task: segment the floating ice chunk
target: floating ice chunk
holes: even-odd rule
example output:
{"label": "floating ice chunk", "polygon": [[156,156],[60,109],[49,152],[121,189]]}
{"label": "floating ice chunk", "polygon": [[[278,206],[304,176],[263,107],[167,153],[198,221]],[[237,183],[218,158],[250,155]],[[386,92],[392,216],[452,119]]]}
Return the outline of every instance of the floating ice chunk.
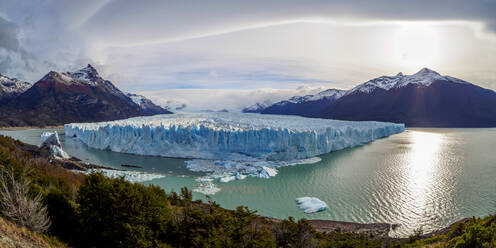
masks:
{"label": "floating ice chunk", "polygon": [[277,167],[290,166],[300,164],[309,164],[321,161],[321,159],[317,157],[308,159],[285,161],[226,161],[206,160],[196,159],[185,161],[187,168],[192,171],[199,172],[204,172],[208,173],[209,177],[217,178],[221,178],[227,175],[235,175],[237,180],[241,180],[249,176],[261,178],[269,178],[277,175]]}
{"label": "floating ice chunk", "polygon": [[206,182],[208,183],[203,183],[198,186],[198,187],[193,189],[194,192],[196,192],[207,195],[213,195],[220,191],[221,189],[217,187],[216,186],[216,185],[211,182]]}
{"label": "floating ice chunk", "polygon": [[225,183],[235,180],[236,178],[235,176],[229,175],[230,176],[225,176],[220,178],[219,181],[221,183]]}
{"label": "floating ice chunk", "polygon": [[199,184],[198,187],[194,188],[193,191],[207,195],[213,195],[221,190],[217,187],[213,182],[214,179],[207,177],[201,177],[194,180],[200,183]]}
{"label": "floating ice chunk", "polygon": [[246,178],[247,176],[243,174],[237,173],[236,174],[236,179],[238,180],[242,180]]}
{"label": "floating ice chunk", "polygon": [[[116,121],[93,123],[74,123],[65,125],[65,132],[68,137],[75,137],[90,147],[100,149],[107,149],[118,152],[174,157],[240,161],[286,161],[310,158],[326,153],[367,143],[380,138],[404,131],[404,125],[384,122],[363,121],[359,122],[287,116],[238,113],[183,113],[145,117],[139,117]],[[226,168],[234,165],[224,164]]]}
{"label": "floating ice chunk", "polygon": [[276,175],[277,175],[277,170],[273,168],[265,167],[267,166],[262,166],[262,167],[258,172],[258,177],[267,179]]}
{"label": "floating ice chunk", "polygon": [[94,171],[100,171],[107,177],[112,178],[116,178],[124,176],[124,179],[131,182],[141,182],[150,181],[154,179],[163,178],[166,176],[164,175],[154,173],[150,173],[137,171],[125,171],[121,170],[101,169],[90,169],[82,173],[89,174]]}
{"label": "floating ice chunk", "polygon": [[296,198],[296,201],[299,206],[300,209],[304,210],[305,213],[312,213],[316,212],[323,211],[328,207],[326,203],[319,199],[314,197],[303,197],[299,198]]}
{"label": "floating ice chunk", "polygon": [[207,178],[201,177],[203,178],[198,178],[197,181],[203,183],[211,182],[214,180],[211,178]]}

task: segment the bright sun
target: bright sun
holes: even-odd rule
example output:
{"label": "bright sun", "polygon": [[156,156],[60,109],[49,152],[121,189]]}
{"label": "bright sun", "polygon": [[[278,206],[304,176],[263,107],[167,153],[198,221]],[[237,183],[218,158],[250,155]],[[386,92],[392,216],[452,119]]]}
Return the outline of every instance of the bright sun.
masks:
{"label": "bright sun", "polygon": [[414,71],[424,67],[435,67],[441,56],[441,36],[438,29],[434,25],[426,24],[417,24],[407,23],[400,26],[395,36],[394,43],[395,49],[394,49],[396,58],[400,65]]}

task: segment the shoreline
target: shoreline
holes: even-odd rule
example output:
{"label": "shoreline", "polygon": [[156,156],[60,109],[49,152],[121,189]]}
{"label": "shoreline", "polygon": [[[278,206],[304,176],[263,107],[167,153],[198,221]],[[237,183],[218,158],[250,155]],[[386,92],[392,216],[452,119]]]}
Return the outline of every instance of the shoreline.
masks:
{"label": "shoreline", "polygon": [[[364,223],[332,220],[312,219],[306,219],[317,232],[328,233],[349,233],[362,234],[375,239],[380,239],[403,240],[409,237],[393,237],[389,236],[389,233],[397,228],[401,224],[383,223]],[[105,169],[119,171],[136,171],[134,170],[130,170],[114,168],[90,163],[86,163],[80,160],[79,158],[71,156],[71,158],[65,159],[54,159],[50,161],[53,164],[57,164],[69,171],[74,172],[71,170],[85,171],[92,169]],[[420,236],[423,238],[429,238],[441,234],[445,234],[454,226],[459,223],[464,223],[471,218],[464,218],[453,222],[444,227],[429,233],[425,233]],[[34,155],[38,155],[46,159],[49,157],[45,157],[49,152],[32,145],[21,142],[25,145],[21,149]],[[284,220],[268,216],[258,215],[262,218],[276,222],[276,223],[281,222]],[[42,127],[34,127],[13,127],[15,129],[7,128],[11,130],[19,130],[39,128]],[[45,128],[60,128],[64,126],[50,126]],[[0,130],[5,130],[4,128],[0,128]]]}
{"label": "shoreline", "polygon": [[15,131],[22,130],[39,129],[56,128],[64,128],[64,125],[56,125],[52,126],[46,126],[42,127],[38,126],[23,126],[5,127],[0,127],[0,131]]}

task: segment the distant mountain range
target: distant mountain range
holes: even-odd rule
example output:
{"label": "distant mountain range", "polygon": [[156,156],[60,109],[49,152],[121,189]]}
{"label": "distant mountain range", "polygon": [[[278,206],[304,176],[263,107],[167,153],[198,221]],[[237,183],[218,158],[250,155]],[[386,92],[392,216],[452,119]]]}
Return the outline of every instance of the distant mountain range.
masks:
{"label": "distant mountain range", "polygon": [[102,78],[93,66],[89,65],[84,68],[75,72],[66,72],[62,73],[51,71],[33,85],[3,76],[0,77],[0,126],[36,126],[59,125],[72,122],[88,122],[113,120],[139,116],[172,113],[166,109],[156,105],[148,99],[139,95],[122,92],[109,81]]}
{"label": "distant mountain range", "polygon": [[0,74],[0,99],[6,98],[15,97],[22,93],[31,87],[31,83],[21,81],[15,78],[10,78]]}
{"label": "distant mountain range", "polygon": [[257,109],[257,113],[268,114],[299,115],[309,117],[362,121],[370,120],[403,123],[411,127],[496,127],[496,92],[450,76],[443,76],[432,70],[425,68],[412,75],[404,75],[400,73],[395,76],[384,76],[376,78],[359,85],[348,91],[332,89],[324,91],[319,94],[300,97],[296,97]]}

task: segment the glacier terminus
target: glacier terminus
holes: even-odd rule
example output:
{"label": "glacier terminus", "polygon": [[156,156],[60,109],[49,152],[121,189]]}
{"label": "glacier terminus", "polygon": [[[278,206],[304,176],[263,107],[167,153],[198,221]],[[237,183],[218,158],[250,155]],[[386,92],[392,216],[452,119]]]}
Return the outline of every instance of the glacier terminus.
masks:
{"label": "glacier terminus", "polygon": [[334,151],[357,146],[381,138],[404,131],[405,125],[385,122],[365,121],[361,122],[308,118],[295,116],[266,115],[246,113],[228,113],[212,112],[210,113],[181,113],[132,118],[123,120],[93,123],[73,123],[65,125],[65,135],[79,140],[90,147],[98,149],[106,149],[117,152],[145,155],[186,158],[193,160],[186,161],[188,169],[195,171],[209,172],[211,177],[220,178],[221,182],[243,179],[246,175],[263,178],[269,178],[276,175],[278,167],[299,164],[318,162],[316,156]]}

